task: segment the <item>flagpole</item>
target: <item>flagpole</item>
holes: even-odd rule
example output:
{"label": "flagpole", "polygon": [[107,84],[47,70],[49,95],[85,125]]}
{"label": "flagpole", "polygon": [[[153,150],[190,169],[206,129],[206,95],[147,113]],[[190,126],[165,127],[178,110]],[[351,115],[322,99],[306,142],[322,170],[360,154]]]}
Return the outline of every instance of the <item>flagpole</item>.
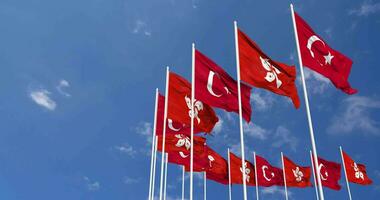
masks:
{"label": "flagpole", "polygon": [[151,158],[150,174],[149,187],[149,195],[148,199],[153,200],[151,199],[152,193],[152,186],[153,172],[154,158],[155,148],[155,144],[156,126],[157,115],[158,99],[158,88],[156,88],[155,101],[154,121],[152,137],[152,141]]}
{"label": "flagpole", "polygon": [[167,67],[166,72],[166,77],[165,96],[165,100],[164,111],[163,130],[162,149],[161,157],[161,161],[160,186],[160,191],[159,200],[162,200],[163,198],[162,194],[163,190],[164,171],[164,166],[165,162],[164,157],[165,159],[165,146],[166,130],[167,112],[168,102],[169,90],[168,92],[169,86],[169,67]]}
{"label": "flagpole", "polygon": [[310,150],[310,156],[312,168],[314,182],[314,186],[316,195],[316,199],[319,200],[319,198],[318,191],[317,186],[318,188],[317,183],[315,169],[313,159],[312,153]]}
{"label": "flagpole", "polygon": [[254,169],[255,175],[256,195],[256,200],[259,200],[259,193],[258,188],[259,190],[258,186],[259,186],[257,174],[257,169],[256,158],[256,154],[257,153],[253,152],[254,158],[254,165],[255,165]]}
{"label": "flagpole", "polygon": [[206,170],[204,173],[204,200],[208,199],[207,198],[207,181]]}
{"label": "flagpole", "polygon": [[194,108],[195,90],[195,45],[196,44],[192,43],[192,77],[191,96],[191,142],[190,165],[190,200],[193,200],[193,156],[194,152],[193,150],[194,124]]}
{"label": "flagpole", "polygon": [[166,156],[165,161],[165,173],[164,188],[164,200],[166,200],[166,193],[167,189],[166,191],[167,185],[167,174],[168,160],[168,153],[164,153],[166,154],[165,158]]}
{"label": "flagpole", "polygon": [[339,149],[340,147],[340,152],[342,160],[344,172],[346,181],[347,187],[349,198],[351,200],[352,200],[352,198],[350,188],[348,179],[347,175],[346,168],[343,155],[342,147],[340,145]]}
{"label": "flagpole", "polygon": [[155,184],[156,171],[157,155],[157,150],[158,140],[158,136],[155,136],[155,145],[154,160],[153,171],[152,186],[151,200],[154,200]]}
{"label": "flagpole", "polygon": [[283,169],[284,185],[285,193],[286,200],[288,200],[287,184],[286,178],[285,169],[284,161],[283,152],[281,152],[282,167]]}
{"label": "flagpole", "polygon": [[[307,115],[311,141],[312,145],[312,150],[314,157],[314,161],[317,167],[318,165],[318,159],[316,145],[314,135],[312,120],[309,105],[308,95],[304,76],[302,60],[299,44],[297,29],[295,19],[293,4],[290,4],[292,16],[293,24],[297,49],[299,61],[299,67],[300,69],[303,88]],[[320,198],[322,200],[324,200],[322,185],[319,172],[317,172],[316,175],[318,183],[318,187]]]}
{"label": "flagpole", "polygon": [[185,166],[182,166],[182,200],[184,200],[184,190],[185,190],[184,186],[185,172]]}
{"label": "flagpole", "polygon": [[246,181],[246,177],[245,170],[246,172],[245,161],[245,152],[244,143],[243,126],[242,107],[241,97],[240,80],[240,62],[239,55],[238,38],[238,34],[237,23],[238,22],[234,21],[235,45],[236,60],[237,76],[238,96],[239,112],[239,120],[241,147],[242,162],[242,166],[243,176],[242,175],[243,181],[243,192],[244,200],[247,200],[247,192]]}
{"label": "flagpole", "polygon": [[232,200],[232,191],[231,178],[231,174],[230,159],[230,150],[228,147],[228,170],[229,186],[229,200]]}

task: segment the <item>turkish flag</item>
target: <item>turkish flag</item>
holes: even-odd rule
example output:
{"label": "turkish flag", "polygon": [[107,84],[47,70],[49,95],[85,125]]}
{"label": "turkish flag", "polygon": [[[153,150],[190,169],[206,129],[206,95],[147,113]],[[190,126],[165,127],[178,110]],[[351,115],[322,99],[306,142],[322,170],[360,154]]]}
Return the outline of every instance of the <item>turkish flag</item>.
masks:
{"label": "turkish flag", "polygon": [[295,82],[296,80],[296,70],[294,66],[290,66],[273,60],[262,51],[257,44],[253,41],[244,33],[240,30],[238,30],[238,42],[239,50],[240,68],[240,72],[241,80],[253,86],[266,89],[280,95],[287,96],[291,99],[295,107],[299,109],[300,103]]}
{"label": "turkish flag", "polygon": [[348,94],[354,94],[358,91],[351,87],[349,81],[348,83],[348,78],[350,74],[352,63],[351,59],[347,57],[339,52],[331,48],[320,36],[316,34],[308,24],[295,12],[295,18],[299,43],[303,64],[307,67],[331,80],[335,87],[339,89]]}
{"label": "turkish flag", "polygon": [[363,185],[368,185],[372,184],[372,180],[369,178],[367,174],[365,165],[357,163],[347,154],[343,151],[344,164],[346,169],[346,174],[349,181],[350,182]]}
{"label": "turkish flag", "polygon": [[207,157],[208,163],[206,173],[206,178],[217,182],[223,184],[228,184],[228,165],[226,160],[220,155],[212,149],[209,147],[207,147]]}
{"label": "turkish flag", "polygon": [[[237,83],[232,77],[213,61],[201,53],[200,51],[196,50],[195,53],[195,97],[198,99],[211,106],[220,108],[225,110],[229,112],[234,112],[239,113],[238,94]],[[241,84],[241,90],[242,110],[243,118],[249,123],[251,119],[251,111],[250,98],[251,88],[245,84]]]}
{"label": "turkish flag", "polygon": [[[243,184],[243,176],[242,159],[238,157],[234,154],[231,151],[230,153],[230,163],[231,183],[234,184]],[[246,159],[245,164],[246,184],[249,185],[254,186],[255,184],[255,178],[254,165],[248,161]]]}
{"label": "turkish flag", "polygon": [[[183,134],[190,135],[191,130],[189,125],[174,121],[171,119],[167,119],[166,128],[166,134]],[[157,119],[156,126],[156,135],[162,135],[163,133],[163,128],[164,112],[165,100],[165,96],[159,94],[158,100],[156,121]],[[195,134],[200,132],[200,130],[198,130],[195,126],[194,131]]]}
{"label": "turkish flag", "polygon": [[340,184],[339,186],[339,181],[341,177],[341,165],[338,163],[333,162],[325,160],[321,158],[318,158],[318,170],[314,170],[317,172],[319,172],[322,184],[322,186],[324,186],[334,190],[340,190],[341,188]]}
{"label": "turkish flag", "polygon": [[308,187],[312,185],[310,180],[311,174],[311,168],[309,167],[304,167],[297,165],[292,161],[288,158],[284,156],[283,158],[284,162],[284,168],[286,179],[286,183],[288,187]]}
{"label": "turkish flag", "polygon": [[257,175],[258,185],[261,186],[268,187],[276,185],[279,186],[284,186],[283,172],[282,169],[270,165],[268,161],[261,157],[256,155],[256,159]]}
{"label": "turkish flag", "polygon": [[[189,82],[175,73],[170,72],[169,78],[169,82],[168,113],[168,119],[171,119],[175,121],[189,125],[191,121],[191,116],[190,118],[191,110],[191,86]],[[210,106],[196,99],[195,98],[194,107],[194,127],[203,132],[210,133],[215,125],[219,120],[214,111]]]}

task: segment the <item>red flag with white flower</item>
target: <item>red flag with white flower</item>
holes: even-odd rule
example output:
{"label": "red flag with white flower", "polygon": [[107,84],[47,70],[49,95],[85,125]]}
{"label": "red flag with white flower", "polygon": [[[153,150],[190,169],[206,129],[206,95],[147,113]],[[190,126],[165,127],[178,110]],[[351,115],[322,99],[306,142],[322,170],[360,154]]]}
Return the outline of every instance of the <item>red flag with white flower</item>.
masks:
{"label": "red flag with white flower", "polygon": [[284,161],[284,168],[286,180],[286,183],[288,187],[308,187],[312,185],[310,180],[311,176],[311,168],[309,167],[303,167],[296,164],[288,158],[285,156],[283,157]]}
{"label": "red flag with white flower", "polygon": [[[196,84],[195,97],[198,99],[211,106],[220,108],[230,112],[240,113],[239,112],[238,95],[237,82],[226,72],[219,66],[214,62],[199,51],[195,49],[195,86]],[[251,88],[245,84],[241,84],[242,110],[243,117],[248,123],[251,119],[251,111],[250,98]]]}
{"label": "red flag with white flower", "polygon": [[283,186],[284,184],[283,173],[282,169],[273,166],[267,161],[263,158],[259,156],[256,155],[256,159],[257,175],[258,185],[261,186],[268,187],[276,185],[279,186]]}
{"label": "red flag with white flower", "polygon": [[231,183],[234,184],[243,184],[243,173],[245,173],[246,180],[246,184],[249,185],[254,186],[255,184],[255,180],[254,165],[245,159],[245,172],[243,172],[242,161],[243,160],[231,152],[230,153],[230,163],[231,179]]}
{"label": "red flag with white flower", "polygon": [[350,182],[362,185],[368,185],[372,184],[372,180],[369,178],[367,174],[365,165],[357,163],[346,153],[343,151],[342,150],[344,160],[344,164],[346,169],[346,174],[349,182]]}
{"label": "red flag with white flower", "polygon": [[294,66],[290,66],[273,60],[262,51],[257,44],[253,41],[244,33],[240,30],[238,30],[238,42],[239,50],[240,68],[240,72],[241,80],[253,86],[261,88],[266,89],[277,94],[289,97],[292,101],[295,107],[299,109],[300,103],[295,82],[296,80],[296,70]]}
{"label": "red flag with white flower", "polygon": [[209,147],[207,147],[207,157],[208,163],[206,173],[206,178],[217,182],[223,184],[228,184],[228,165],[226,160],[220,155],[212,149]]}
{"label": "red flag with white flower", "polygon": [[316,34],[310,26],[294,11],[299,43],[303,65],[331,80],[335,87],[350,95],[357,93],[357,90],[351,87],[348,81],[352,65],[352,60],[336,50],[331,48],[320,36]]}

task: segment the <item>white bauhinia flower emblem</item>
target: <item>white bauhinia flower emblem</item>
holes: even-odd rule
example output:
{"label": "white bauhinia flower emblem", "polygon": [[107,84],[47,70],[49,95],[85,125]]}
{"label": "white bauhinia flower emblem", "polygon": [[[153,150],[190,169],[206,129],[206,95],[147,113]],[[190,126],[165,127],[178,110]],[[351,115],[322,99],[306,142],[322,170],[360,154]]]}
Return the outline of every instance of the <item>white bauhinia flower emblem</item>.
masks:
{"label": "white bauhinia flower emblem", "polygon": [[216,161],[215,160],[215,158],[213,156],[209,155],[208,156],[210,168],[212,167],[212,162]]}
{"label": "white bauhinia flower emblem", "polygon": [[[203,110],[203,104],[202,102],[195,99],[194,100],[194,115],[193,115],[196,120],[197,120],[198,124],[200,123],[200,119],[198,115],[198,112],[202,110]],[[185,95],[185,100],[187,105],[189,109],[189,115],[191,119],[192,116],[191,109],[192,105],[191,102],[191,98],[190,98],[186,96]]]}
{"label": "white bauhinia flower emblem", "polygon": [[245,172],[244,172],[243,172],[243,168],[241,167],[240,166],[240,170],[242,173],[246,173],[245,174],[246,176],[246,181],[249,182],[250,178],[250,176],[249,175],[251,170],[248,168],[247,163],[246,161],[244,164],[245,168]]}
{"label": "white bauhinia flower emblem", "polygon": [[357,167],[357,163],[355,161],[353,167],[355,172],[355,176],[358,180],[359,178],[363,180],[364,180],[364,176],[363,172],[360,171],[358,165]]}
{"label": "white bauhinia flower emblem", "polygon": [[175,146],[178,147],[185,147],[187,151],[188,150],[189,150],[191,146],[191,143],[190,138],[182,134],[176,134],[175,137],[179,139],[178,140]]}
{"label": "white bauhinia flower emblem", "polygon": [[299,170],[299,167],[296,167],[295,171],[294,169],[292,169],[294,177],[295,177],[297,182],[301,182],[304,176],[303,172]]}
{"label": "white bauhinia flower emblem", "polygon": [[260,58],[262,65],[267,72],[265,79],[269,82],[274,82],[272,81],[276,80],[276,85],[278,89],[282,84],[282,81],[278,78],[278,74],[282,73],[281,72],[269,62],[269,59],[265,59],[260,56]]}

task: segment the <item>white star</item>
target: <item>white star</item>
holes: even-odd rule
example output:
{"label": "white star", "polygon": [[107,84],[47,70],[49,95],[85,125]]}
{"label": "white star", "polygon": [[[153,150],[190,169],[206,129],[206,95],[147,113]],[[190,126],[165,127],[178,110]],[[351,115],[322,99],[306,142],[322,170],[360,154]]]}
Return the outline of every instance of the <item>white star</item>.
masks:
{"label": "white star", "polygon": [[334,57],[334,55],[333,57],[329,51],[328,54],[329,55],[324,56],[325,60],[325,65],[329,64],[330,65],[331,65],[331,61]]}

